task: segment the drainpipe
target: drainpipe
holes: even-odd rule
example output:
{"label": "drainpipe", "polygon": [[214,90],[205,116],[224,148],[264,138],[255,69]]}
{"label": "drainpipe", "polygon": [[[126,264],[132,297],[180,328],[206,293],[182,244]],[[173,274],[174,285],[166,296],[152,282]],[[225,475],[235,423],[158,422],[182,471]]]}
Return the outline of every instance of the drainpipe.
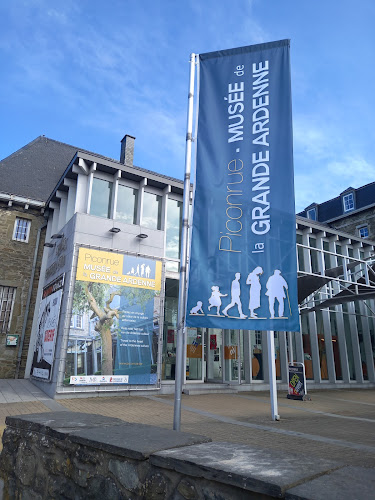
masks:
{"label": "drainpipe", "polygon": [[36,240],[36,243],[34,253],[33,264],[31,273],[28,293],[25,312],[20,342],[17,359],[17,364],[15,376],[15,379],[18,379],[20,369],[22,353],[24,342],[25,335],[30,306],[32,293],[33,285],[34,280],[38,253],[41,233],[42,230],[47,227],[47,222],[38,229]]}

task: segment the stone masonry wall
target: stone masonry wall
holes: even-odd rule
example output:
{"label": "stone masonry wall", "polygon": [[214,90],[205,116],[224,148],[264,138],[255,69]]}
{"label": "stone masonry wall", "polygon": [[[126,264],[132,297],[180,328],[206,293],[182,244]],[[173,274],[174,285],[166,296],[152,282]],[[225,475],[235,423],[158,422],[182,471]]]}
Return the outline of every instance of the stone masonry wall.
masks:
{"label": "stone masonry wall", "polygon": [[[38,211],[15,206],[8,207],[5,203],[0,203],[0,253],[1,257],[0,278],[0,286],[8,286],[17,288],[10,326],[8,333],[20,335],[19,342],[20,342],[26,307],[38,230],[45,222],[43,215]],[[25,367],[34,309],[44,242],[45,230],[43,230],[40,239],[34,283],[22,353],[21,366],[19,377],[23,378]],[[6,333],[0,333],[0,378],[15,378],[17,363],[18,347],[6,347]],[[12,240],[16,217],[28,219],[31,223],[29,239],[27,243]]]}
{"label": "stone masonry wall", "polygon": [[[204,500],[251,499],[264,500],[274,498],[293,500],[320,498],[336,498],[337,484],[340,484],[340,500],[351,500],[355,498],[373,498],[373,470],[356,467],[346,467],[337,462],[315,458],[308,453],[294,454],[245,446],[237,443],[212,442],[209,438],[152,426],[125,422],[120,419],[82,413],[60,411],[56,412],[6,417],[7,427],[3,435],[3,450],[0,457],[0,486],[5,500],[12,499],[99,499],[145,499]],[[353,482],[352,477],[361,479]]]}
{"label": "stone masonry wall", "polygon": [[349,215],[344,218],[340,219],[329,224],[333,228],[347,232],[354,235],[358,237],[359,236],[357,227],[363,224],[367,224],[369,231],[369,239],[375,239],[375,206],[373,208]]}

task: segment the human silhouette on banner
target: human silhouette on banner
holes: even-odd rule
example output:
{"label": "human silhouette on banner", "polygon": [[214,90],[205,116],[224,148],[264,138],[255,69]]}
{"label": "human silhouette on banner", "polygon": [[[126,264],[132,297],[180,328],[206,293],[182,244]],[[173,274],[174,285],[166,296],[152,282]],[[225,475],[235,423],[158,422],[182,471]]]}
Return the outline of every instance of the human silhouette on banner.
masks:
{"label": "human silhouette on banner", "polygon": [[240,273],[235,273],[235,278],[232,282],[231,287],[231,300],[230,304],[226,306],[224,310],[222,312],[223,315],[228,316],[228,315],[227,311],[236,305],[238,309],[239,315],[240,313],[240,319],[245,319],[247,316],[243,314],[242,310],[242,306],[240,298],[241,291],[240,288],[240,284],[239,282],[241,275]]}
{"label": "human silhouette on banner", "polygon": [[273,275],[270,276],[266,284],[267,291],[266,294],[269,300],[269,308],[271,320],[275,318],[275,298],[278,302],[278,317],[280,318],[284,317],[284,299],[286,298],[285,291],[288,295],[288,285],[284,278],[281,275],[281,270],[275,270]]}
{"label": "human silhouette on banner", "polygon": [[257,318],[257,315],[254,310],[260,308],[260,299],[261,287],[260,280],[259,276],[263,273],[263,268],[258,265],[248,276],[246,282],[247,285],[250,285],[249,296],[249,302],[250,318]]}
{"label": "human silhouette on banner", "polygon": [[220,314],[220,308],[222,304],[221,297],[225,297],[228,295],[226,294],[222,294],[220,291],[218,286],[213,286],[211,287],[212,293],[208,301],[209,303],[208,310],[210,311],[212,307],[216,307],[217,310],[216,315],[219,316]]}
{"label": "human silhouette on banner", "polygon": [[202,308],[203,304],[202,301],[198,301],[196,306],[195,306],[190,310],[190,314],[193,315],[204,315],[204,312]]}

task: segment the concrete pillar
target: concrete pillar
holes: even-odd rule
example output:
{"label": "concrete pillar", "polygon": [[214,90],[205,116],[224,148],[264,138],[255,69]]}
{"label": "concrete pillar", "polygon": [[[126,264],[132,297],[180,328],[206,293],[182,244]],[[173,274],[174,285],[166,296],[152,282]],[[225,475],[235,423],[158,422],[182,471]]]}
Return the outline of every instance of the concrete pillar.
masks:
{"label": "concrete pillar", "polygon": [[[311,351],[313,370],[314,382],[319,383],[321,382],[320,359],[319,352],[318,338],[316,318],[315,311],[311,313],[307,314],[307,321],[310,340]],[[305,272],[312,273],[311,259],[310,250],[304,249]],[[302,237],[303,245],[310,246],[309,238],[312,232],[304,232]],[[322,240],[317,237],[316,240],[316,248],[320,249],[322,244]],[[318,265],[322,266],[322,263],[318,260]],[[322,272],[323,268],[318,270]]]}
{"label": "concrete pillar", "polygon": [[78,172],[76,187],[76,195],[75,202],[74,213],[89,213],[88,208],[90,205],[90,200],[87,200],[87,195],[88,191],[91,193],[91,188],[88,190],[88,179],[87,175]]}
{"label": "concrete pillar", "polygon": [[145,178],[139,183],[138,200],[137,214],[136,223],[138,225],[142,225],[143,210],[144,196],[144,189],[147,184],[147,178]]}
{"label": "concrete pillar", "polygon": [[285,384],[288,380],[288,355],[286,338],[287,332],[279,332],[279,336],[280,356],[280,365],[281,375],[281,379]]}
{"label": "concrete pillar", "polygon": [[69,187],[68,188],[67,206],[66,209],[66,218],[65,223],[66,223],[73,217],[75,208],[76,194],[77,190],[76,189],[76,181],[72,179],[66,179],[68,178],[64,179],[64,185]]}
{"label": "concrete pillar", "polygon": [[66,222],[67,202],[68,196],[66,192],[63,192],[59,190],[56,193],[56,195],[60,200],[59,218],[58,221],[58,232],[65,226]]}
{"label": "concrete pillar", "polygon": [[250,384],[252,380],[252,368],[251,364],[252,356],[252,349],[250,339],[250,331],[248,330],[244,330],[242,331],[243,339],[243,345],[244,357],[243,361],[244,371],[244,381],[246,384]]}
{"label": "concrete pillar", "polygon": [[116,219],[117,204],[118,194],[118,190],[119,180],[121,177],[121,170],[118,170],[114,176],[113,183],[112,203],[111,210],[111,217],[112,219]]}

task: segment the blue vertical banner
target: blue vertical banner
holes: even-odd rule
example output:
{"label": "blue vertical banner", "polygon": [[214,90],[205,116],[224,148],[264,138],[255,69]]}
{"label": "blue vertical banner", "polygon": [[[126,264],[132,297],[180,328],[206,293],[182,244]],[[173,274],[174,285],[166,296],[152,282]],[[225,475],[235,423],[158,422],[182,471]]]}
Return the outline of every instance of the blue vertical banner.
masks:
{"label": "blue vertical banner", "polygon": [[299,319],[297,293],[296,234],[294,190],[289,40],[274,42],[199,55],[200,73],[199,115],[198,124],[196,177],[186,319],[187,326],[232,329],[299,331]]}

